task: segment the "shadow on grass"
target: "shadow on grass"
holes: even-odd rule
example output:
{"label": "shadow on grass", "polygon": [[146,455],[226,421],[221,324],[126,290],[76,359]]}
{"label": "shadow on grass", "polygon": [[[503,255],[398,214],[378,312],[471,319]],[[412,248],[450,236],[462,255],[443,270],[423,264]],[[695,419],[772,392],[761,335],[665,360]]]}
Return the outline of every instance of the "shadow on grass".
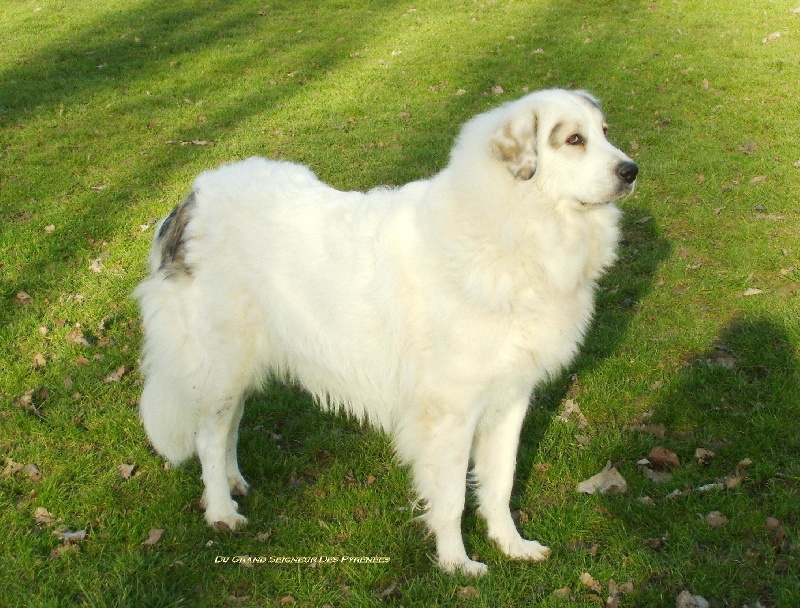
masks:
{"label": "shadow on grass", "polygon": [[[343,17],[326,24],[347,33],[347,40],[301,37],[292,42],[298,11],[289,4],[272,8],[262,16],[254,5],[233,3],[212,6],[191,2],[171,3],[147,2],[122,10],[109,10],[83,25],[69,40],[54,40],[0,73],[0,127],[9,133],[25,130],[27,124],[38,120],[50,131],[34,149],[12,141],[4,152],[6,167],[21,166],[26,170],[3,175],[0,208],[7,220],[0,229],[0,243],[16,243],[0,281],[0,293],[8,303],[18,291],[27,291],[38,301],[63,290],[59,265],[74,273],[74,261],[91,250],[86,241],[111,240],[124,226],[123,215],[148,192],[203,153],[177,143],[182,140],[215,140],[240,123],[272,109],[296,95],[310,81],[323,79],[349,57],[348,52],[362,48],[374,34],[368,26],[372,18],[378,30],[382,16],[380,10],[365,17],[361,27],[352,29]],[[202,109],[202,123],[195,114],[170,120],[177,108],[203,98],[210,89],[222,89],[256,69],[269,74],[287,64],[302,66],[310,75],[269,86],[259,80],[243,94],[215,107]],[[98,119],[84,108],[104,105],[103,96],[114,94],[123,98],[105,107],[110,116],[120,116],[117,125],[106,114]],[[4,305],[0,307],[0,324],[6,324],[25,312],[20,307]],[[54,208],[61,214],[55,235],[44,237],[42,229],[51,222]],[[262,44],[237,53],[237,44],[258,35]],[[136,114],[142,107],[153,109],[143,121],[131,124],[127,113]],[[32,238],[20,241],[19,230],[37,224]],[[95,158],[109,153],[108,140],[116,140],[120,149],[112,151],[115,159]],[[91,142],[86,148],[76,147],[75,140]],[[111,184],[97,183],[109,179],[103,173],[115,175]],[[313,21],[312,11],[299,14]],[[202,62],[208,65],[201,71],[195,65]],[[269,21],[275,29],[262,27]]]}
{"label": "shadow on grass", "polygon": [[[800,377],[796,347],[792,344],[784,321],[763,316],[743,316],[728,322],[708,349],[690,358],[671,384],[663,388],[655,399],[648,423],[659,435],[628,433],[618,452],[608,457],[630,463],[625,470],[630,487],[628,495],[601,500],[613,524],[623,528],[634,559],[650,564],[649,580],[640,581],[638,600],[645,605],[664,605],[685,588],[704,596],[715,605],[743,605],[757,600],[768,605],[795,605],[799,598],[796,547],[789,538],[765,527],[766,517],[772,517],[788,527],[797,522],[800,491],[797,455],[800,451],[796,420],[800,409]],[[673,480],[655,485],[631,465],[656,445],[664,445],[678,454],[682,465],[673,471]],[[730,490],[697,491],[739,470],[745,472],[742,483]],[[721,511],[730,521],[723,528],[711,529],[703,517],[713,511]],[[715,453],[709,464],[700,464],[694,455],[697,448],[709,449]],[[654,503],[642,505],[636,497],[649,496]],[[606,542],[601,538],[586,538],[586,544]],[[674,564],[684,565],[679,572],[674,571]],[[741,464],[746,458],[753,462],[749,466]]]}

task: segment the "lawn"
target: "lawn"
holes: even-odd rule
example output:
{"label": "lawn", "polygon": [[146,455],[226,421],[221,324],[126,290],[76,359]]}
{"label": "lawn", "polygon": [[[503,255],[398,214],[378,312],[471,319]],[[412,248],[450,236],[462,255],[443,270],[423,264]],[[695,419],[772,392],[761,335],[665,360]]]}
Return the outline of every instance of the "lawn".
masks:
{"label": "lawn", "polygon": [[[674,606],[682,591],[718,606],[800,606],[800,213],[800,3],[796,0],[685,0],[557,2],[538,0],[386,2],[76,0],[45,2],[4,2],[0,34],[0,516],[0,606]],[[477,580],[443,574],[432,563],[433,544],[416,521],[407,471],[396,464],[386,438],[352,421],[319,413],[303,391],[275,383],[249,401],[241,432],[240,462],[253,490],[239,502],[251,523],[235,534],[206,527],[198,501],[202,489],[197,462],[170,471],[150,448],[138,420],[140,326],[131,291],[143,277],[154,223],[185,195],[199,170],[255,154],[303,162],[337,188],[362,189],[427,177],[443,167],[458,126],[469,117],[537,88],[585,87],[603,100],[612,138],[642,169],[636,194],[623,202],[625,232],[619,262],[601,284],[596,319],[580,357],[564,375],[538,390],[524,429],[513,502],[523,534],[553,547],[551,560],[533,565],[508,561],[485,538],[485,526],[468,507],[463,524],[468,550],[489,565],[490,575]],[[628,482],[624,495],[579,495],[575,487],[611,461]],[[675,453],[681,463],[668,472],[636,464],[658,445]]]}

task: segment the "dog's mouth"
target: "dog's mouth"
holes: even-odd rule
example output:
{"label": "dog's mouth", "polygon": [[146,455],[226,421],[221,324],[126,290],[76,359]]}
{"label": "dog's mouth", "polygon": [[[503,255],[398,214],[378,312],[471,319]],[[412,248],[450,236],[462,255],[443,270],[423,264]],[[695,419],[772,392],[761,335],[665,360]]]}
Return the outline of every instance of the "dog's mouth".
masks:
{"label": "dog's mouth", "polygon": [[606,200],[595,202],[584,201],[580,200],[578,201],[581,207],[586,208],[601,207],[624,199],[630,196],[634,192],[636,183],[634,180],[633,182],[621,184],[616,193]]}

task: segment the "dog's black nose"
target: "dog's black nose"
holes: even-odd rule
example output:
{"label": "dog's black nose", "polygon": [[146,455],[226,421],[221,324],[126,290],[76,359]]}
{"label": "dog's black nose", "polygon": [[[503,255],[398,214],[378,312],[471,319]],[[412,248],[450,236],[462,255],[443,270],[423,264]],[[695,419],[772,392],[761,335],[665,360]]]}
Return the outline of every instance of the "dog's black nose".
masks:
{"label": "dog's black nose", "polygon": [[627,161],[619,164],[617,168],[617,173],[625,182],[630,184],[634,182],[638,174],[638,166],[633,162]]}

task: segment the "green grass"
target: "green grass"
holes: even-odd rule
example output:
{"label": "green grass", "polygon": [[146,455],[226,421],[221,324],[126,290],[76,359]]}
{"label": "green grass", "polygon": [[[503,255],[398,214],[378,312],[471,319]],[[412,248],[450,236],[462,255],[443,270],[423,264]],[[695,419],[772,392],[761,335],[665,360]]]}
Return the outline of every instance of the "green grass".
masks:
{"label": "green grass", "polygon": [[[399,4],[388,2],[189,1],[20,2],[3,5],[0,57],[0,457],[40,467],[40,482],[21,471],[0,476],[0,606],[265,606],[295,601],[298,606],[521,606],[598,605],[578,579],[586,571],[602,583],[633,581],[622,606],[671,606],[684,588],[721,606],[800,606],[800,372],[800,237],[798,231],[800,76],[797,2],[614,1],[559,3],[540,0]],[[278,385],[250,400],[240,444],[242,469],[254,488],[241,504],[251,523],[239,533],[207,529],[196,501],[202,491],[198,464],[168,471],[150,449],[137,419],[139,323],[130,292],[143,275],[153,222],[184,195],[195,173],[222,162],[255,154],[301,161],[337,187],[362,189],[426,177],[444,166],[453,136],[464,119],[531,89],[579,85],[604,99],[613,139],[641,164],[639,191],[625,202],[625,238],[619,263],[603,282],[597,318],[581,357],[564,377],[541,389],[526,423],[513,502],[524,533],[553,547],[553,558],[539,566],[509,562],[485,538],[485,529],[469,508],[464,524],[467,547],[490,565],[490,576],[477,581],[442,574],[431,564],[432,542],[413,518],[407,472],[395,464],[385,438],[344,419],[319,414],[304,393]],[[387,556],[387,564],[318,566],[215,564],[215,556]],[[625,496],[578,496],[574,486],[610,461],[615,462],[631,486]],[[657,485],[642,476],[635,463],[659,443],[675,451],[683,462],[669,483]],[[728,491],[666,496],[726,477],[744,457],[753,460],[741,485]],[[583,430],[552,416],[566,396],[577,401],[589,423]],[[50,556],[65,544],[51,533],[60,528],[88,531],[77,551]],[[713,510],[726,514],[728,525],[710,530],[703,517]],[[643,423],[665,425],[663,439],[629,429]],[[694,463],[698,446],[717,453],[707,468]],[[36,507],[45,507],[57,521],[49,525],[34,522]],[[90,346],[71,343],[66,337],[79,325]],[[153,527],[166,530],[155,546],[142,545]],[[125,481],[116,469],[122,463],[136,464],[135,474]],[[764,526],[768,516],[780,520],[782,536]],[[104,381],[122,365],[128,370],[117,383]],[[573,599],[552,596],[566,586]],[[35,413],[21,398],[31,391]]]}

